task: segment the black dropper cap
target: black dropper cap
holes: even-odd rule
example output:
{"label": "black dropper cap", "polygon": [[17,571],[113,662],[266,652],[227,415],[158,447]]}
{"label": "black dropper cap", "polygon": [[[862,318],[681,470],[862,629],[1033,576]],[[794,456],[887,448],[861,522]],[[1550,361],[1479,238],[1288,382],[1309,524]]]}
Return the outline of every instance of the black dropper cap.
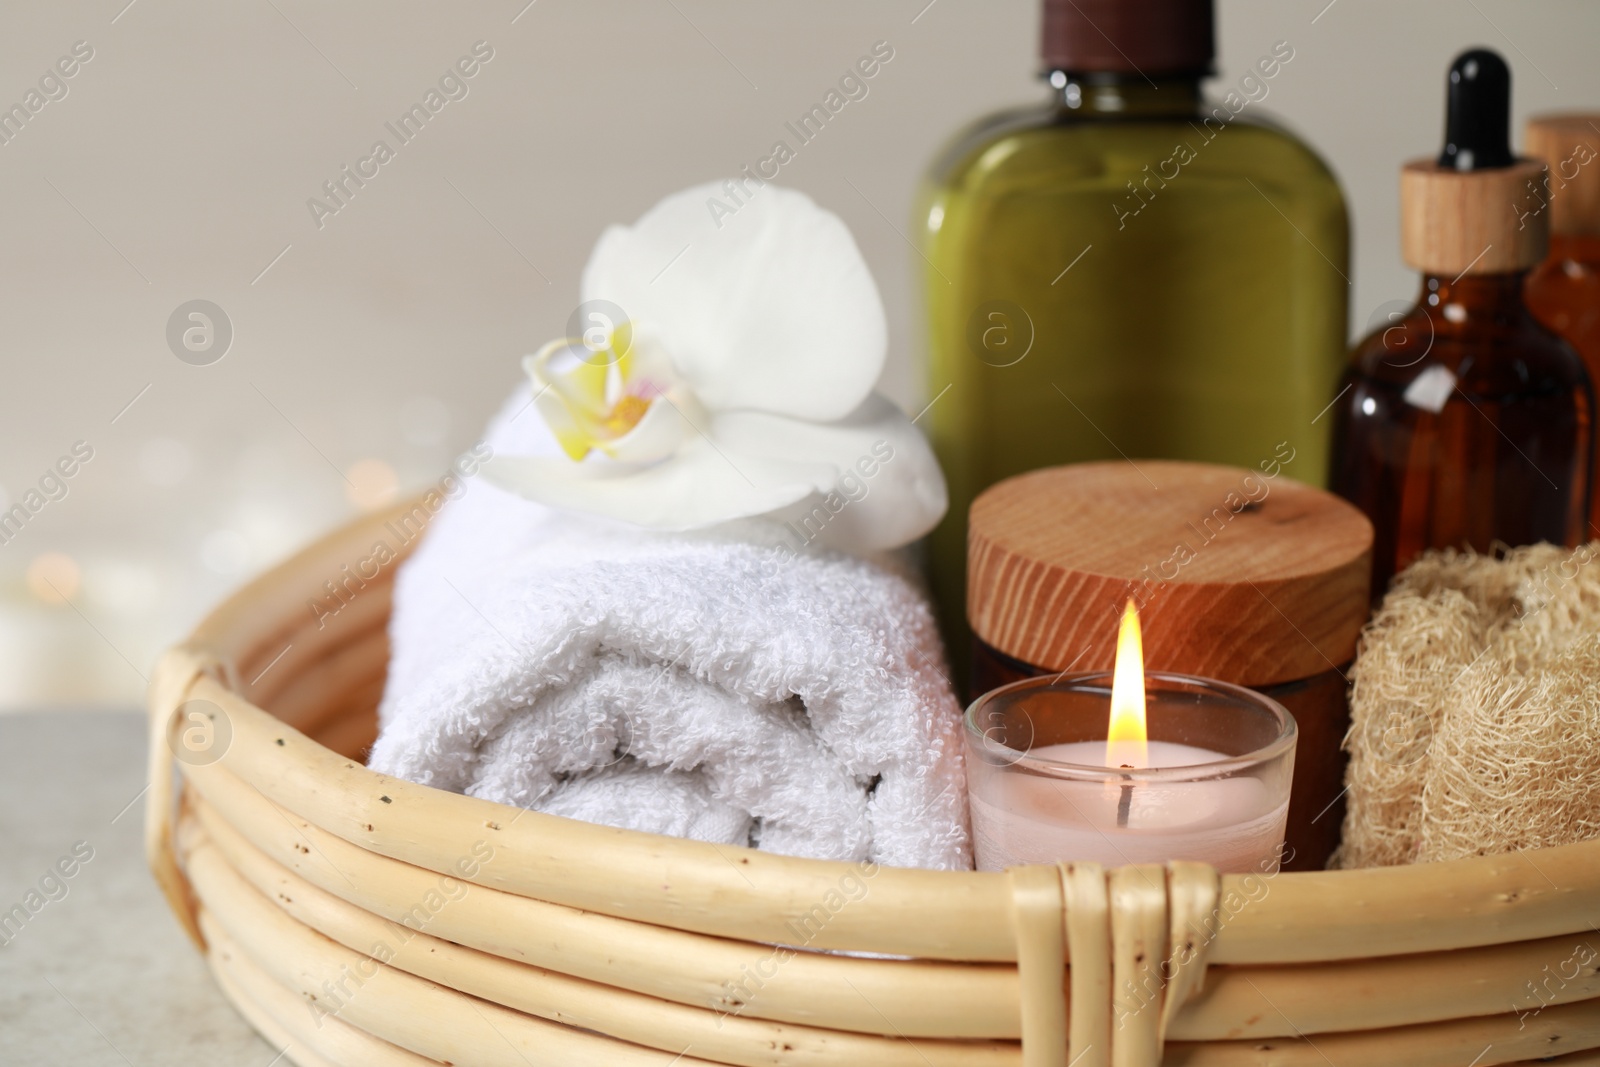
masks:
{"label": "black dropper cap", "polygon": [[1449,74],[1445,144],[1438,160],[1440,166],[1462,171],[1469,171],[1510,166],[1515,160],[1509,141],[1510,101],[1510,71],[1502,57],[1490,49],[1474,49],[1461,53],[1452,64]]}

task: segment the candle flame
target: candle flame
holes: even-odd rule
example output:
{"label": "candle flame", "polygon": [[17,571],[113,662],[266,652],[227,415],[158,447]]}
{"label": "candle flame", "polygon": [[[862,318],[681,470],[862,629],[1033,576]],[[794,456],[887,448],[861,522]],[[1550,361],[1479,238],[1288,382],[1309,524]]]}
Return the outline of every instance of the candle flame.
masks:
{"label": "candle flame", "polygon": [[1148,766],[1145,685],[1141,633],[1137,609],[1130,598],[1125,607],[1120,624],[1114,668],[1107,747],[1107,765],[1115,767],[1129,766],[1142,768]]}

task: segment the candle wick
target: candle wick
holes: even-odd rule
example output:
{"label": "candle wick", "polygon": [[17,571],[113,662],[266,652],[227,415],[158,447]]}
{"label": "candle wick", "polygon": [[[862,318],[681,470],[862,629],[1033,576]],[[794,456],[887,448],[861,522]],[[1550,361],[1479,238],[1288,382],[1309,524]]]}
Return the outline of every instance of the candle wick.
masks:
{"label": "candle wick", "polygon": [[[1132,792],[1131,776],[1125,774],[1120,776],[1125,784],[1120,787],[1120,793],[1117,811],[1117,828],[1124,828],[1128,826],[1130,812]],[[1123,764],[1124,768],[1131,769],[1131,765]]]}

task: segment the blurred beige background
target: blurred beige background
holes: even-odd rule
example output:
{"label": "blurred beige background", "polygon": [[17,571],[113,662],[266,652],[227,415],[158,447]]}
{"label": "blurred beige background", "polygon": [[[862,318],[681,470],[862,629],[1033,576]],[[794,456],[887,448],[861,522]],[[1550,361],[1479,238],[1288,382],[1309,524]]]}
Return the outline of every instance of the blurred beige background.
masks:
{"label": "blurred beige background", "polygon": [[[895,336],[885,389],[906,407],[921,406],[908,219],[916,178],[942,140],[967,120],[1000,106],[1035,100],[1036,0],[671,0],[317,4],[299,0],[10,3],[0,10],[0,105],[19,101],[80,40],[94,53],[0,150],[0,488],[15,503],[81,441],[94,455],[0,552],[0,708],[138,704],[151,661],[232,586],[340,519],[436,478],[518,378],[517,358],[563,328],[589,247],[604,224],[633,219],[663,194],[753,163],[879,39],[894,47],[894,59],[782,176],[850,223],[885,292]],[[1514,66],[1516,124],[1532,111],[1600,107],[1600,6],[1584,0],[1219,0],[1220,78],[1231,81],[1280,39],[1297,52],[1262,106],[1316,145],[1341,177],[1353,208],[1355,248],[1352,331],[1383,303],[1414,292],[1396,249],[1396,169],[1403,159],[1437,150],[1446,64],[1465,45],[1495,46]],[[477,41],[494,50],[467,87],[319,229],[306,202],[357,159]],[[234,330],[225,358],[204,367],[179,361],[166,343],[168,317],[194,298],[220,305]]]}

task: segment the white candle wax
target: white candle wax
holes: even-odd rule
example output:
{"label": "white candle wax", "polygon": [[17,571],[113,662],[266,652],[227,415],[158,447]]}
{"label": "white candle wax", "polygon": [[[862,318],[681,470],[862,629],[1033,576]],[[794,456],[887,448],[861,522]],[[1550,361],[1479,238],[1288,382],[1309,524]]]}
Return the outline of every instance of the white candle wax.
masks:
{"label": "white candle wax", "polygon": [[[971,815],[980,870],[998,870],[1022,864],[1092,861],[1111,866],[1182,859],[1205,861],[1224,873],[1269,870],[1284,835],[1288,797],[1276,803],[1262,782],[1249,776],[1192,781],[1125,781],[1109,766],[1104,781],[1073,780],[1035,774],[1020,766],[1007,768],[972,767]],[[1149,741],[1149,768],[1184,767],[1228,759],[1223,753],[1171,742]],[[1096,767],[1106,766],[1107,746],[1103,741],[1050,745],[1031,750],[1030,758]],[[1129,791],[1126,826],[1119,823],[1118,811],[1125,785]]]}

